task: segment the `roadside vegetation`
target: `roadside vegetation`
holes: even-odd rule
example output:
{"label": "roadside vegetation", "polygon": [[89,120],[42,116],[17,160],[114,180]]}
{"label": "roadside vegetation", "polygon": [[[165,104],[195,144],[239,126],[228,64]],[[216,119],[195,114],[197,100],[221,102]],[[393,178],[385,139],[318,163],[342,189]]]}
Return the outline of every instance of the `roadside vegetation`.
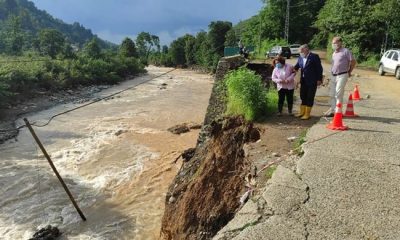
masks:
{"label": "roadside vegetation", "polygon": [[306,141],[306,139],[305,138],[307,134],[307,130],[303,130],[305,131],[302,131],[296,140],[293,144],[293,150],[298,156],[302,156],[304,153],[303,148],[302,150],[302,146]]}
{"label": "roadside vegetation", "polygon": [[243,68],[229,72],[226,76],[224,80],[225,84],[227,88],[227,115],[243,115],[246,120],[255,120],[262,116],[266,113],[267,106],[267,102],[266,91],[262,84],[261,76],[257,75],[252,71],[242,67]]}

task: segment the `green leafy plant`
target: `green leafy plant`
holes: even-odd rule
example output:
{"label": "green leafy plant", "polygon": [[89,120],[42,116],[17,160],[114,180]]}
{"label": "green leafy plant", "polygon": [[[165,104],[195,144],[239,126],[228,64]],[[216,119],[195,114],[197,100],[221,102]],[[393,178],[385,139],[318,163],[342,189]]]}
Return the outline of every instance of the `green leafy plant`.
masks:
{"label": "green leafy plant", "polygon": [[296,141],[294,142],[293,147],[294,152],[298,155],[301,156],[305,153],[304,152],[302,148],[302,143],[303,145],[306,141],[305,136],[306,138],[307,130],[303,130],[305,131],[302,131]]}
{"label": "green leafy plant", "polygon": [[254,72],[245,68],[239,68],[238,70],[234,70],[227,74],[225,78],[225,82],[227,89],[227,114],[234,115],[243,115],[246,120],[254,120],[256,119],[266,112],[267,100],[266,95],[266,91],[262,84],[261,77]]}
{"label": "green leafy plant", "polygon": [[277,166],[273,165],[269,167],[266,169],[265,175],[267,179],[271,179],[271,178],[273,174],[277,168]]}

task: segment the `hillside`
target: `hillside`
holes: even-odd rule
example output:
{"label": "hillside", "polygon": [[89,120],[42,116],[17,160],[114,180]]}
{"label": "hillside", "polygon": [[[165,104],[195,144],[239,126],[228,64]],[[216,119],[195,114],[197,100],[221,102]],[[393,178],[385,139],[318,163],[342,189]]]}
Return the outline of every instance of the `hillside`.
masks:
{"label": "hillside", "polygon": [[[64,34],[67,40],[73,44],[82,47],[85,42],[97,36],[92,33],[91,30],[84,27],[80,24],[76,22],[72,24],[68,24],[59,19],[53,17],[45,11],[37,9],[34,3],[27,0],[0,0],[0,32],[1,36],[0,41],[0,52],[4,52],[4,49],[7,44],[4,35],[15,35],[21,32],[21,39],[24,43],[24,48],[26,49],[31,47],[32,41],[41,29],[51,28],[59,31]],[[99,39],[99,44],[103,47],[109,47],[114,44]]]}

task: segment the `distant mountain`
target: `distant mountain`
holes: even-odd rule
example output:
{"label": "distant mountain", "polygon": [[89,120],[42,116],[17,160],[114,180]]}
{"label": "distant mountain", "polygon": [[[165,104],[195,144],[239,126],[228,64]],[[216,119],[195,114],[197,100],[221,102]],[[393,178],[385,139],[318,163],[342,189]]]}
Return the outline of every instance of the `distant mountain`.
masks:
{"label": "distant mountain", "polygon": [[[15,21],[15,17],[18,17],[18,23],[25,37],[29,39],[35,37],[40,30],[48,28],[55,29],[63,33],[68,41],[77,46],[80,47],[89,40],[97,36],[92,33],[91,30],[84,27],[80,24],[76,22],[72,24],[68,24],[59,19],[53,17],[45,11],[37,9],[34,3],[27,0],[0,0],[0,32],[9,31],[10,33],[10,27]],[[100,45],[105,48],[113,46],[115,44],[99,39]]]}

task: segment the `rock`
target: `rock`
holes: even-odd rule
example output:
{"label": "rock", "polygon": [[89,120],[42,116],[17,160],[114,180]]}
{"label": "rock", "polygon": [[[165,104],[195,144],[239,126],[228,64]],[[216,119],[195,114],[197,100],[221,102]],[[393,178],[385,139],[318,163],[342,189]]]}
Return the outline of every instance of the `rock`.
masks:
{"label": "rock", "polygon": [[286,139],[290,142],[292,142],[298,138],[294,136],[293,136]]}
{"label": "rock", "polygon": [[176,198],[172,196],[171,196],[168,201],[170,204],[174,203],[176,200]]}
{"label": "rock", "polygon": [[182,153],[182,157],[185,162],[190,161],[190,159],[194,156],[196,149],[197,148],[190,148],[186,150]]}
{"label": "rock", "polygon": [[189,123],[188,122],[187,127],[189,127],[189,129],[201,129],[202,125],[201,124],[193,123]]}
{"label": "rock", "polygon": [[248,157],[249,155],[250,146],[247,144],[245,144],[243,145],[244,157]]}
{"label": "rock", "polygon": [[126,132],[126,130],[119,130],[113,134],[116,136],[118,136]]}
{"label": "rock", "polygon": [[279,153],[275,153],[275,152],[271,154],[273,157],[280,157],[280,154]]}
{"label": "rock", "polygon": [[60,235],[61,237],[61,233],[57,227],[53,227],[50,225],[49,225],[45,228],[43,228],[36,232],[33,236],[33,237],[28,240],[56,240]]}
{"label": "rock", "polygon": [[177,125],[173,127],[166,129],[169,131],[174,134],[180,134],[185,133],[190,131],[189,127],[185,124],[179,124],[181,125]]}

